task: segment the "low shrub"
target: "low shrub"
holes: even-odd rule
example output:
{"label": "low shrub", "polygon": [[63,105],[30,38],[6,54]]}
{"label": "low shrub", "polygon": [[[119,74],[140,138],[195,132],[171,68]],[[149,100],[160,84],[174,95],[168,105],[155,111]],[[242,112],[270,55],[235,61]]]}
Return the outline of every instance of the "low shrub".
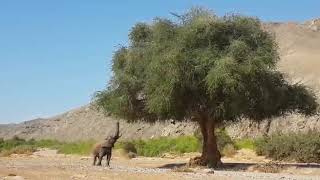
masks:
{"label": "low shrub", "polygon": [[11,139],[5,140],[1,139],[0,144],[0,151],[6,150],[10,150],[18,146],[25,145],[29,145],[31,144],[27,141],[16,136],[15,136]]}
{"label": "low shrub", "polygon": [[[156,139],[144,140],[136,140],[132,141],[120,142],[116,144],[116,148],[124,149],[127,153],[130,152],[137,153],[137,155],[151,157],[164,155],[162,154],[166,153],[181,154],[189,152],[197,152],[201,151],[201,147],[202,147],[201,143],[202,135],[196,132],[193,136],[168,137],[161,137]],[[231,138],[226,132],[226,131],[222,129],[216,130],[217,141],[218,147],[223,156],[225,152],[229,157],[236,153],[236,149],[233,142]]]}
{"label": "low shrub", "polygon": [[237,151],[235,147],[231,144],[227,144],[226,147],[225,145],[222,151],[222,155],[228,157],[233,157],[236,153]]}
{"label": "low shrub", "polygon": [[25,154],[30,155],[37,150],[36,149],[36,148],[32,146],[28,145],[21,145],[14,147],[14,148],[2,150],[0,153],[0,156],[10,156],[12,154]]}
{"label": "low shrub", "polygon": [[234,142],[230,136],[228,134],[225,129],[217,129],[216,131],[216,135],[218,148],[220,152],[224,152],[223,151],[225,147],[225,146],[230,145],[235,146]]}
{"label": "low shrub", "polygon": [[264,155],[275,160],[288,160],[300,162],[304,162],[311,163],[311,162],[318,163],[320,162],[320,133],[309,131],[311,132],[305,133],[292,133],[284,135],[285,134],[274,134],[268,137],[264,137],[260,138],[255,141],[256,151],[257,155]]}
{"label": "low shrub", "polygon": [[34,145],[35,146],[41,148],[50,148],[55,149],[61,145],[62,143],[63,145],[63,143],[56,140],[39,140],[35,141],[35,139],[33,143]]}
{"label": "low shrub", "polygon": [[87,141],[72,143],[61,142],[54,140],[33,140],[35,139],[25,140],[15,136],[11,139],[6,140],[0,139],[0,154],[3,156],[7,156],[11,154],[21,154],[30,153],[34,152],[37,148],[46,148],[57,149],[59,153],[70,154],[88,154],[91,152],[94,141]]}
{"label": "low shrub", "polygon": [[130,152],[137,153],[137,155],[151,157],[157,156],[161,156],[164,153],[168,153],[180,154],[188,152],[196,152],[200,149],[201,145],[197,138],[193,136],[182,136],[180,137],[161,137],[156,139],[144,140],[135,140],[128,142],[120,142],[116,144],[116,148],[121,148],[128,152],[129,153]]}
{"label": "low shrub", "polygon": [[257,155],[262,156],[262,155],[266,155],[266,148],[267,144],[270,140],[269,141],[269,137],[265,136],[266,137],[260,137],[254,140],[255,151]]}
{"label": "low shrub", "polygon": [[120,148],[124,150],[124,152],[128,153],[130,152],[137,153],[137,150],[134,143],[129,141],[122,141],[124,142],[120,142],[115,145],[115,148]]}
{"label": "low shrub", "polygon": [[253,139],[245,138],[244,139],[240,139],[235,141],[235,147],[238,149],[249,149],[254,150],[255,148],[255,141]]}
{"label": "low shrub", "polygon": [[198,140],[195,137],[191,136],[183,136],[175,138],[166,137],[162,137],[157,139],[145,140],[147,141],[140,140],[135,142],[137,150],[138,155],[147,156],[151,156],[149,157],[155,156],[159,156],[166,152],[175,153],[180,154],[188,152],[194,152],[198,151],[199,148],[200,150],[200,144]]}
{"label": "low shrub", "polygon": [[95,143],[94,141],[80,141],[82,142],[68,143],[61,143],[54,148],[58,150],[58,153],[67,154],[73,154],[86,155],[90,154]]}
{"label": "low shrub", "polygon": [[270,162],[263,164],[257,164],[252,167],[253,170],[256,171],[266,173],[279,173],[285,169],[284,165],[274,162],[270,161],[272,162]]}

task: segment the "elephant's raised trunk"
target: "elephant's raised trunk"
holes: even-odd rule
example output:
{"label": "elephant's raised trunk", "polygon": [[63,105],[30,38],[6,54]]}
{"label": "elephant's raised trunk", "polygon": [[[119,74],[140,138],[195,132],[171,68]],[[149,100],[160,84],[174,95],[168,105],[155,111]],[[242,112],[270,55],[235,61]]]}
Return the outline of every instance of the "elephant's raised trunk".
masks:
{"label": "elephant's raised trunk", "polygon": [[109,133],[108,138],[107,136],[105,140],[113,139],[117,140],[118,139],[122,136],[119,132],[120,131],[119,128],[119,122],[116,123],[115,131]]}
{"label": "elephant's raised trunk", "polygon": [[116,130],[114,136],[115,137],[119,137],[119,122],[117,122],[116,125]]}

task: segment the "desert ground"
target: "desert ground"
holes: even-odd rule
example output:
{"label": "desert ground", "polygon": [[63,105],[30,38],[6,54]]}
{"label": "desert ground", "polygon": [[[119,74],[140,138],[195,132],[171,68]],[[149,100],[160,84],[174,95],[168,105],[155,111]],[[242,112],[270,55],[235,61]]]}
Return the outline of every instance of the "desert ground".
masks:
{"label": "desert ground", "polygon": [[26,179],[35,180],[58,180],[81,179],[102,179],[145,180],[149,179],[156,180],[168,179],[172,180],[185,179],[264,179],[320,179],[320,164],[286,163],[274,163],[263,157],[255,155],[253,151],[244,149],[237,152],[235,156],[231,158],[223,158],[224,167],[219,169],[197,168],[185,168],[185,164],[188,162],[189,158],[198,155],[197,153],[185,154],[181,156],[166,155],[166,156],[157,158],[141,157],[130,159],[126,158],[118,151],[114,151],[110,167],[106,167],[104,161],[102,166],[93,166],[91,157],[87,156],[69,155],[57,154],[56,150],[42,149],[30,155],[12,155],[9,157],[0,157],[0,179],[7,180],[11,179],[20,180]]}

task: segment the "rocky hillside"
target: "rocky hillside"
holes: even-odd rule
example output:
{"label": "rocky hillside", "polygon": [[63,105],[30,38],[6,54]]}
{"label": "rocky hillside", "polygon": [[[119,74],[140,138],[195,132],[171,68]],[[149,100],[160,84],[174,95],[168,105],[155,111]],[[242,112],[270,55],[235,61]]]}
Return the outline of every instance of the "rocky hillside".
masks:
{"label": "rocky hillside", "polygon": [[[278,66],[281,71],[287,74],[288,80],[294,83],[301,82],[310,86],[319,96],[320,82],[320,18],[302,23],[268,23],[264,24],[264,28],[274,34],[277,40],[280,50],[281,60]],[[111,117],[106,117],[101,113],[97,111],[89,105],[82,107],[48,119],[36,119],[18,124],[0,125],[0,137],[9,138],[15,135],[25,138],[48,139],[54,138],[59,140],[70,141],[90,139],[102,139],[113,129],[114,125],[117,120]],[[266,134],[278,131],[286,132],[293,131],[306,131],[312,129],[320,131],[320,116],[318,115],[309,118],[297,115],[291,115],[284,118],[279,118],[266,120],[260,123],[254,123],[248,120],[243,120],[240,122],[226,127],[230,135],[234,137],[255,136]],[[196,128],[196,124],[187,122],[178,122],[174,124],[169,121],[150,124],[140,122],[129,124],[123,120],[120,120],[120,129],[125,139],[150,138],[162,136],[171,136],[192,134]]]}
{"label": "rocky hillside", "polygon": [[294,82],[302,82],[306,84],[311,86],[315,91],[319,92],[320,88],[320,24],[320,19],[314,19],[316,20],[308,21],[302,24],[292,23],[274,23],[266,24],[265,26],[267,30],[275,34],[280,50],[281,60],[278,65],[280,70],[288,75],[288,78]]}
{"label": "rocky hillside", "polygon": [[[23,138],[48,139],[56,139],[64,141],[87,140],[92,139],[101,140],[114,130],[115,124],[118,120],[109,116],[104,116],[104,114],[96,110],[93,106],[88,105],[65,113],[48,119],[36,119],[18,124],[4,125],[0,126],[0,137],[9,138],[16,135]],[[120,120],[120,133],[122,133],[122,139],[143,138],[150,138],[162,136],[172,136],[192,134],[195,128],[195,125],[188,122],[181,122],[173,124],[169,120],[165,122],[151,124],[140,122],[128,124],[125,120]]]}

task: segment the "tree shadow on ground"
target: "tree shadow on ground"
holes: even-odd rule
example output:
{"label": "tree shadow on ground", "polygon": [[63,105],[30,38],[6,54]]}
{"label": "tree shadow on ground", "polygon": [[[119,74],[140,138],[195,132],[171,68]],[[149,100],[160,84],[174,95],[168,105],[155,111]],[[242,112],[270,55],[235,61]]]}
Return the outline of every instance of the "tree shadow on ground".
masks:
{"label": "tree shadow on ground", "polygon": [[[244,171],[248,169],[249,167],[262,165],[266,165],[269,163],[242,163],[238,162],[236,163],[222,163],[224,164],[220,167],[216,168],[213,168],[217,170],[236,171]],[[299,168],[320,168],[320,164],[316,163],[281,163],[272,162],[276,165],[280,165],[284,168],[288,168],[292,167]],[[187,165],[187,163],[169,163],[171,164],[166,164],[158,167],[158,168],[167,169],[172,169],[179,168],[183,167]]]}
{"label": "tree shadow on ground", "polygon": [[165,169],[173,169],[183,167],[187,165],[187,163],[169,163],[171,164],[166,164],[158,167],[158,168]]}

